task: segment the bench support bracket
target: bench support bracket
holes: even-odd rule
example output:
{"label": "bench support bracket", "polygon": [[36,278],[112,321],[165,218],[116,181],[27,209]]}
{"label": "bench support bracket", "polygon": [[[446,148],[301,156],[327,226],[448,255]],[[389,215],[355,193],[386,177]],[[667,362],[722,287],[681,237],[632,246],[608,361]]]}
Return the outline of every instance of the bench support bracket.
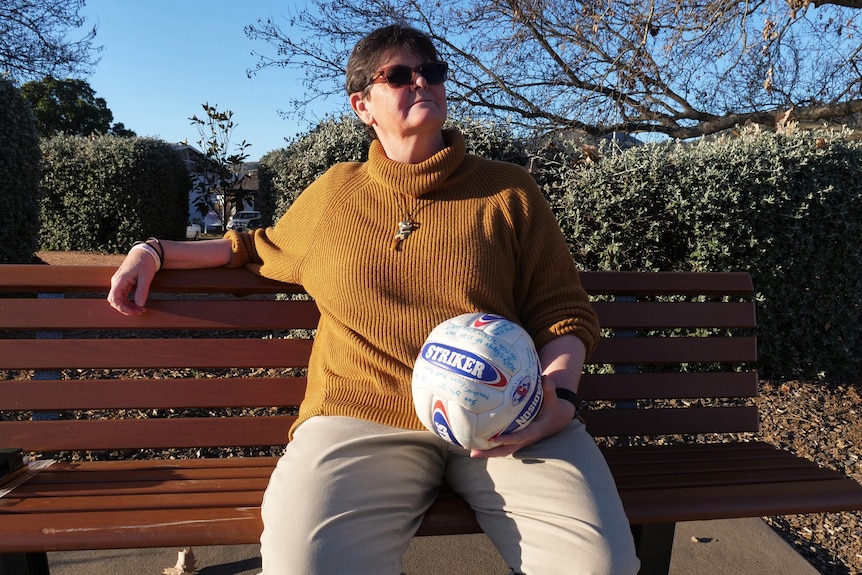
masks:
{"label": "bench support bracket", "polygon": [[47,557],[47,553],[14,553],[0,554],[0,574],[5,575],[49,575],[49,567]]}
{"label": "bench support bracket", "polygon": [[675,530],[675,523],[663,523],[661,524],[635,525],[632,528],[637,554],[641,562],[641,567],[637,575],[667,575],[669,571]]}

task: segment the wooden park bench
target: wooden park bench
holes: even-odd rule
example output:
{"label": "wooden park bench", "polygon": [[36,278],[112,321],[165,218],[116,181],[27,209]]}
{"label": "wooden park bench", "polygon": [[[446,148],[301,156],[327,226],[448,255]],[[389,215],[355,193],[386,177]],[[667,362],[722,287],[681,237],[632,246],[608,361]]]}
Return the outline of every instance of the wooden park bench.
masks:
{"label": "wooden park bench", "polygon": [[[262,528],[259,513],[262,495],[305,388],[304,372],[318,315],[315,303],[288,294],[302,293],[298,288],[262,279],[246,270],[161,271],[157,276],[147,315],[129,319],[110,308],[104,299],[114,267],[0,266],[0,351],[0,448],[18,448],[54,464],[34,463],[11,478],[24,481],[0,499],[0,573],[48,573],[47,551],[257,543]],[[579,393],[588,403],[585,422],[604,449],[636,537],[644,573],[667,573],[675,522],[862,509],[862,486],[842,475],[753,438],[758,428],[755,317],[750,276],[740,273],[654,273],[596,272],[581,274],[605,329]],[[419,536],[480,532],[471,509],[459,497],[445,493],[425,515]]]}

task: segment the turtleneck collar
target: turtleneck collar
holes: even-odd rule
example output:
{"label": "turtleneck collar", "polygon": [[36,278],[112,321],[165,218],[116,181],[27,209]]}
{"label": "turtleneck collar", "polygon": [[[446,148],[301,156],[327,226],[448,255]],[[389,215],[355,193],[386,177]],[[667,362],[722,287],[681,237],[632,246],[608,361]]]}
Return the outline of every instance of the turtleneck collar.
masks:
{"label": "turtleneck collar", "polygon": [[416,164],[408,164],[394,161],[388,158],[379,140],[373,140],[369,152],[368,171],[371,178],[377,183],[411,196],[418,197],[438,187],[450,177],[461,165],[465,157],[465,140],[459,130],[443,130],[445,148],[427,160]]}

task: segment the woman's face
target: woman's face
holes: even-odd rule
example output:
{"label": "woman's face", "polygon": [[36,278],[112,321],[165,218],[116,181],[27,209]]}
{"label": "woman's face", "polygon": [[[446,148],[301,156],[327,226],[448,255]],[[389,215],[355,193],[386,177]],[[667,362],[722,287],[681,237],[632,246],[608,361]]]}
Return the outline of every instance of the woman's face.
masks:
{"label": "woman's face", "polygon": [[[384,81],[372,84],[366,96],[362,97],[361,93],[351,94],[351,106],[363,122],[373,127],[378,137],[384,145],[399,140],[428,137],[437,138],[447,115],[446,93],[444,83],[430,85],[421,74],[416,73],[412,85],[399,87],[391,86]],[[395,50],[384,55],[379,64],[378,69],[399,65],[417,68],[427,62],[423,57],[403,50]]]}

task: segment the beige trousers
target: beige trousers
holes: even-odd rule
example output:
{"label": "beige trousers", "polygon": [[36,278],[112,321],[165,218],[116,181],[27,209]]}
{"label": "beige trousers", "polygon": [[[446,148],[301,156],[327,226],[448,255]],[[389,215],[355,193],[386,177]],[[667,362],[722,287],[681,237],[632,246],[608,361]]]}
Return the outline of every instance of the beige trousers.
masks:
{"label": "beige trousers", "polygon": [[528,575],[635,574],[639,567],[630,530],[612,477],[598,448],[578,420],[560,433],[505,458],[471,459],[466,451],[442,441],[431,433],[393,428],[354,418],[319,416],[302,423],[276,467],[265,494],[262,511],[264,526],[261,542],[264,575],[396,575],[402,572],[402,557],[427,508],[444,482],[465,498],[476,511],[481,526],[513,571]]}

